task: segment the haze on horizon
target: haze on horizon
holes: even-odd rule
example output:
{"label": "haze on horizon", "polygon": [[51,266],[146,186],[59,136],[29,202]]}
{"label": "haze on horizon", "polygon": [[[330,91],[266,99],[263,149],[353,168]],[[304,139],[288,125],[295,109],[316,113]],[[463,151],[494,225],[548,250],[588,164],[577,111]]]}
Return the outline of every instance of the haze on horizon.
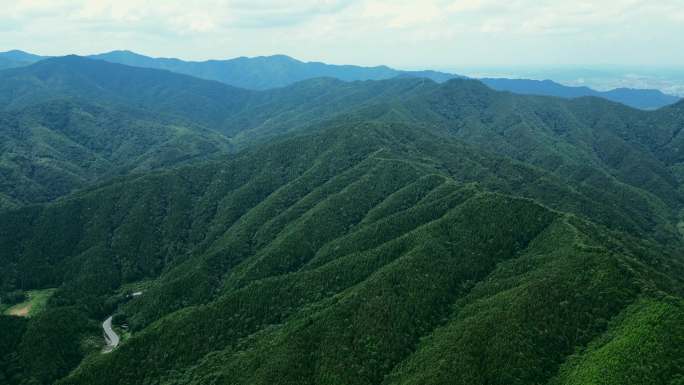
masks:
{"label": "haze on horizon", "polygon": [[684,50],[679,49],[684,31],[684,8],[679,0],[646,1],[638,0],[587,1],[531,0],[500,1],[494,0],[424,0],[419,2],[399,0],[194,0],[179,3],[160,0],[1,0],[5,3],[0,9],[0,50],[20,49],[41,55],[90,54],[125,48],[151,56],[174,57],[192,60],[268,55],[282,53],[307,61],[365,65],[384,64],[399,68],[446,68],[473,67],[607,65],[673,67],[684,65]]}

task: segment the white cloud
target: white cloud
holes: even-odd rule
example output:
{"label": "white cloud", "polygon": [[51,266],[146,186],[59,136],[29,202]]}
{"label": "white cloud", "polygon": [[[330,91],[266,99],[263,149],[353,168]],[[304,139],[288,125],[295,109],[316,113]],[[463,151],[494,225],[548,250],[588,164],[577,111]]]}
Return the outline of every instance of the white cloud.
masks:
{"label": "white cloud", "polygon": [[579,0],[572,2],[557,0],[269,0],[186,0],[182,2],[165,0],[0,0],[0,49],[19,48],[50,54],[73,52],[84,53],[126,48],[153,55],[202,58],[285,53],[306,59],[365,64],[388,64],[410,66],[481,64],[623,63],[653,63],[684,64],[684,50],[680,50],[679,36],[684,35],[684,13],[681,0]]}
{"label": "white cloud", "polygon": [[365,2],[360,13],[362,18],[369,19],[370,22],[379,23],[390,28],[407,28],[421,26],[436,22],[444,17],[443,9],[437,3],[393,0],[389,1],[371,1]]}

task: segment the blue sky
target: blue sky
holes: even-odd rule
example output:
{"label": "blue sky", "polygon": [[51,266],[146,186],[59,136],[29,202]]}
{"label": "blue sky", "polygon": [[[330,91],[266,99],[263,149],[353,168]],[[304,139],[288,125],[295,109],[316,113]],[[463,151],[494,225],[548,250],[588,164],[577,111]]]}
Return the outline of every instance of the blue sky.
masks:
{"label": "blue sky", "polygon": [[479,66],[623,65],[684,66],[684,0],[664,0],[652,1],[630,0],[559,1],[555,0],[422,0],[418,1],[388,0],[12,0],[0,0],[3,4],[0,8],[0,51],[16,48],[41,54],[56,55],[68,53],[87,54],[126,48],[148,55],[192,59],[225,58],[283,53],[305,60],[368,65],[385,64],[403,68],[453,68]]}

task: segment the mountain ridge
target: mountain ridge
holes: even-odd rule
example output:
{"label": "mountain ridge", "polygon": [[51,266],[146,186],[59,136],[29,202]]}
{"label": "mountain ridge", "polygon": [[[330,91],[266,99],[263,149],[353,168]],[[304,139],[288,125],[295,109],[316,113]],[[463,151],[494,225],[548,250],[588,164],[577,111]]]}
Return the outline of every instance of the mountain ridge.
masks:
{"label": "mountain ridge", "polygon": [[[565,176],[587,178],[586,172],[580,171],[588,164],[596,164],[602,171],[592,177],[615,179],[615,183],[626,183],[655,195],[668,206],[675,205],[679,196],[670,167],[677,167],[681,153],[677,151],[679,141],[684,140],[677,126],[678,117],[665,110],[649,112],[636,110],[600,99],[580,99],[568,100],[537,96],[525,96],[495,91],[476,80],[456,79],[440,84],[420,78],[346,82],[333,78],[307,80],[285,88],[263,91],[249,91],[172,72],[134,67],[74,56],[52,59],[30,66],[0,73],[0,97],[20,108],[24,100],[56,99],[80,94],[98,103],[116,106],[131,104],[135,108],[144,108],[181,125],[192,122],[229,137],[232,144],[239,147],[269,140],[290,133],[306,133],[338,118],[388,122],[406,122],[430,127],[441,135],[455,137],[472,145],[553,171],[566,168]],[[597,121],[586,117],[601,117]],[[548,145],[560,141],[561,145]]]}
{"label": "mountain ridge", "polygon": [[[463,76],[430,70],[420,71],[401,71],[386,66],[364,67],[349,65],[332,65],[319,62],[304,62],[285,55],[260,56],[256,57],[239,57],[234,59],[197,61],[185,61],[174,58],[156,58],[145,56],[126,49],[88,56],[90,57],[129,65],[168,70],[210,80],[214,80],[242,88],[259,90],[283,87],[304,80],[317,77],[335,77],[344,81],[389,79],[395,77],[425,77],[440,82]],[[597,91],[584,87],[569,87],[550,81],[537,81],[521,79],[485,79],[480,80],[495,89],[525,94],[535,94],[564,97],[593,96],[600,97],[643,109],[656,109],[674,103],[680,99],[657,90],[625,89],[617,89],[609,91]],[[27,54],[30,61],[15,62],[15,66],[33,62],[43,57]],[[6,55],[0,52],[0,61]],[[11,61],[3,66],[12,66]],[[539,84],[546,85],[540,88]]]}
{"label": "mountain ridge", "polygon": [[[564,97],[595,96],[615,101],[638,108],[647,109],[659,108],[674,103],[681,99],[675,96],[667,95],[658,90],[616,89],[608,91],[598,91],[585,87],[569,87],[549,80],[540,82],[531,80],[519,79],[498,79],[484,78],[480,80],[494,89],[526,94],[533,94]],[[408,71],[396,70],[386,66],[366,67],[343,65],[329,65],[319,62],[303,62],[286,55],[274,55],[249,58],[241,57],[233,60],[241,62],[251,61],[262,64],[271,60],[277,62],[282,61],[300,66],[318,67],[310,77],[329,76],[332,71],[345,69],[354,70],[357,74],[338,74],[335,76],[345,81],[356,80],[376,80],[400,76],[408,76],[425,77],[439,82],[443,82],[453,78],[458,78],[463,76],[428,70],[424,71]],[[253,84],[224,77],[202,74],[189,70],[182,72],[208,78],[244,88],[264,89],[263,83]],[[98,58],[118,60],[122,63],[136,65],[133,61],[121,57],[121,52],[115,52],[118,57],[112,58],[110,52],[94,56]],[[177,64],[186,63],[197,66],[207,62],[228,64],[232,60],[212,60],[201,62],[184,62],[178,59],[159,59],[165,61],[170,60]],[[305,80],[300,76],[287,82],[279,81],[265,88],[281,87],[299,80]],[[146,64],[154,66],[154,59],[143,55],[135,54],[137,58],[145,58]],[[544,84],[553,83],[551,87],[540,88],[535,86],[537,82]],[[362,77],[357,73],[367,71]]]}
{"label": "mountain ridge", "polygon": [[[575,350],[589,348],[578,365],[597,365],[604,373],[619,374],[611,363],[594,358],[601,350],[593,347],[606,332],[622,335],[645,304],[676,320],[681,317],[682,278],[658,275],[681,271],[684,266],[676,251],[645,238],[638,240],[592,223],[580,216],[548,208],[567,200],[567,207],[597,202],[579,200],[571,191],[581,186],[556,182],[556,177],[537,168],[493,156],[453,139],[442,138],[426,128],[396,124],[341,121],[314,133],[253,147],[224,160],[120,180],[45,206],[23,209],[0,217],[0,245],[23,264],[18,273],[33,281],[61,286],[52,306],[83,306],[94,316],[115,310],[130,324],[134,334],[117,350],[107,355],[96,354],[55,374],[37,364],[32,373],[65,385],[88,384],[206,383],[259,384],[287,383],[414,384],[492,383],[497,384],[551,383],[561,372],[560,384],[572,384],[575,363],[569,359]],[[675,338],[646,358],[652,370],[643,374],[638,366],[625,369],[639,380],[650,375],[670,376],[681,371],[669,357],[678,347]],[[126,304],[110,291],[125,282],[143,277],[154,279],[139,298]],[[647,338],[665,339],[668,328],[642,328]],[[495,344],[504,356],[489,351],[502,334],[511,336],[511,344]],[[48,234],[35,230],[56,223],[64,224]],[[522,191],[534,189],[535,200],[518,196]],[[25,355],[40,347],[23,344]],[[123,207],[109,220],[102,214]],[[451,363],[431,365],[439,357]],[[40,336],[40,320],[32,328]]]}

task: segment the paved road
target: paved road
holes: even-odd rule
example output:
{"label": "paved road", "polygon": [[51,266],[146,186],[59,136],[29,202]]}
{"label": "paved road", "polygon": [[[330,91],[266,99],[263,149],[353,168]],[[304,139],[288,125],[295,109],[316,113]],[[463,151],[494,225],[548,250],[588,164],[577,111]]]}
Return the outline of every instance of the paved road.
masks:
{"label": "paved road", "polygon": [[103,350],[103,353],[108,353],[115,349],[118,345],[120,341],[119,337],[112,328],[112,318],[111,316],[105,320],[102,325],[104,332],[106,345]]}

